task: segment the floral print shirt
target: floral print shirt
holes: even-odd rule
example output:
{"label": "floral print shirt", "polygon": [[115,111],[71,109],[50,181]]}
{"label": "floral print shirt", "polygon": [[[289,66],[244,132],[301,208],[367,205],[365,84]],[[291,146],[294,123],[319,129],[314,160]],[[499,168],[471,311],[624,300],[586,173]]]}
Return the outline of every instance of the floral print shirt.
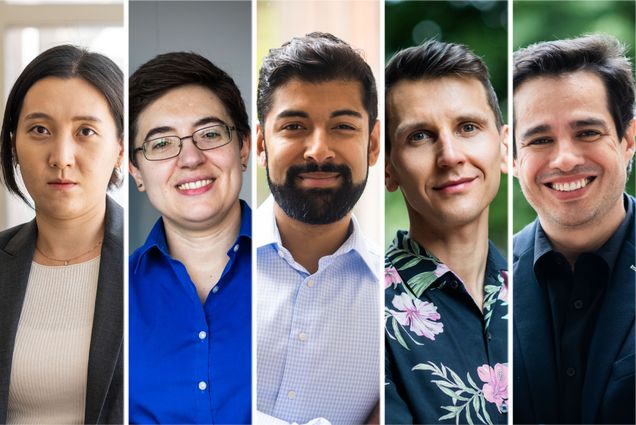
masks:
{"label": "floral print shirt", "polygon": [[484,281],[483,312],[479,309],[459,278],[445,265],[421,246],[404,231],[399,231],[385,256],[385,325],[386,345],[385,424],[420,423],[445,423],[492,424],[507,423],[508,396],[507,379],[508,370],[507,357],[507,263],[490,242]]}

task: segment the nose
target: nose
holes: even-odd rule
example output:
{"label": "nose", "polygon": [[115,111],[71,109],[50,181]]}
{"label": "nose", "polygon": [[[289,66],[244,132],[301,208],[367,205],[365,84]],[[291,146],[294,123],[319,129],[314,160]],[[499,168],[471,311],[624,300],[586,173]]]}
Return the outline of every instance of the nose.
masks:
{"label": "nose", "polygon": [[186,168],[195,168],[201,164],[205,161],[205,153],[196,147],[193,142],[192,137],[182,138],[181,144],[182,143],[181,151],[178,157],[177,164],[179,167]]}
{"label": "nose", "polygon": [[459,141],[457,141],[450,132],[442,132],[438,137],[437,145],[438,143],[437,164],[439,168],[451,168],[463,164],[466,159]]}
{"label": "nose", "polygon": [[75,155],[75,143],[72,136],[62,136],[55,139],[53,142],[49,156],[49,166],[62,170],[68,167],[72,167],[74,165]]}
{"label": "nose", "polygon": [[556,145],[555,150],[550,162],[550,167],[562,171],[570,171],[575,168],[575,167],[584,163],[584,159],[573,142],[573,141],[567,138],[563,138],[556,141]]}
{"label": "nose", "polygon": [[311,136],[307,139],[304,154],[304,159],[307,161],[312,161],[318,163],[323,163],[333,159],[335,155],[330,145],[330,137],[327,132],[320,129],[316,129]]}

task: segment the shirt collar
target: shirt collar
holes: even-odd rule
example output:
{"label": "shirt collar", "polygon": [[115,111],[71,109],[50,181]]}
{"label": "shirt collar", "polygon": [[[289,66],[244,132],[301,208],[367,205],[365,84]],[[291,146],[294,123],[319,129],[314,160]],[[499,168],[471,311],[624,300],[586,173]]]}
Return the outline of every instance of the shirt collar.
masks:
{"label": "shirt collar", "polygon": [[[328,257],[334,258],[347,253],[351,251],[355,251],[374,275],[377,277],[380,265],[379,260],[380,256],[379,251],[372,243],[365,238],[358,222],[353,214],[351,220],[350,234],[346,241],[332,254]],[[275,245],[278,247],[283,247],[278,227],[277,226],[274,214],[274,197],[270,195],[257,210],[256,214],[256,218],[258,225],[255,227],[254,236],[256,247],[259,248],[269,245]]]}
{"label": "shirt collar", "polygon": [[[415,287],[411,285],[408,281],[406,283],[416,296],[419,298],[423,292],[430,288],[439,286],[443,282],[447,280],[445,278],[448,272],[456,277],[461,283],[461,279],[440,260],[408,235],[408,231],[401,230],[397,232],[396,237],[390,246],[387,252],[387,258],[394,262],[392,265],[399,269],[407,264],[412,264],[413,256],[419,260],[418,269],[414,272],[422,279],[421,272],[424,268],[424,273],[432,273],[426,284]],[[484,285],[497,285],[506,284],[507,274],[507,262],[499,252],[491,241],[489,241],[488,252],[484,277]],[[498,279],[501,275],[504,281]]]}
{"label": "shirt collar", "polygon": [[[623,195],[625,209],[626,213],[623,221],[613,234],[605,243],[602,247],[598,249],[595,253],[605,261],[611,271],[612,270],[622,246],[623,241],[626,235],[628,227],[633,219],[634,213],[632,205],[627,195]],[[535,232],[533,265],[536,271],[537,263],[542,257],[551,252],[555,252],[551,243],[547,235],[538,221]]]}
{"label": "shirt collar", "polygon": [[[164,257],[171,257],[168,248],[164,225],[163,221],[163,217],[159,217],[153,226],[144,244],[139,249],[139,253],[136,264],[134,264],[134,273],[137,273],[139,267],[144,258],[154,249],[158,250]],[[238,236],[233,246],[241,239],[251,239],[251,210],[248,204],[244,201],[240,199],[241,211],[241,222]],[[229,254],[232,248],[230,248]]]}

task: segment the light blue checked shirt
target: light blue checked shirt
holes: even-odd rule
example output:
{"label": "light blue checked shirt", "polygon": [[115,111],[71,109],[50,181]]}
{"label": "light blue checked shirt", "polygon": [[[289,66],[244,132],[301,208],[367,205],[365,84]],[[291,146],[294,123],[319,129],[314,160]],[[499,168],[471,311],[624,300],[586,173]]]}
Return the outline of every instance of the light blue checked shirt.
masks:
{"label": "light blue checked shirt", "polygon": [[[288,250],[283,246],[273,213],[273,198],[270,197],[255,213],[254,232],[257,251],[257,377],[257,407],[259,411],[288,422],[305,423],[317,417],[325,418],[333,424],[359,424],[364,422],[379,399],[380,308],[379,303],[380,276],[382,265],[379,251],[370,247],[354,217],[350,236],[336,252],[319,260],[318,270],[312,274],[294,260]],[[311,241],[307,241],[307,249],[311,249]]]}

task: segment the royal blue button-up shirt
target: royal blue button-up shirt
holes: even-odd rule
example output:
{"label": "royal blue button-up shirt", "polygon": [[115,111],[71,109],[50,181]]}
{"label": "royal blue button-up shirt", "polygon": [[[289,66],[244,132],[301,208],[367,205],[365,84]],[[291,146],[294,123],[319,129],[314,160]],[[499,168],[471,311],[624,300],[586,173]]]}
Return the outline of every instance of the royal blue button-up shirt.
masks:
{"label": "royal blue button-up shirt", "polygon": [[156,223],[143,246],[136,250],[129,258],[129,423],[175,423],[246,424],[251,422],[251,212],[249,206],[241,200],[242,214],[239,236],[227,253],[229,260],[218,282],[202,306],[195,287],[184,265],[171,257],[168,249],[163,222],[161,217]]}

